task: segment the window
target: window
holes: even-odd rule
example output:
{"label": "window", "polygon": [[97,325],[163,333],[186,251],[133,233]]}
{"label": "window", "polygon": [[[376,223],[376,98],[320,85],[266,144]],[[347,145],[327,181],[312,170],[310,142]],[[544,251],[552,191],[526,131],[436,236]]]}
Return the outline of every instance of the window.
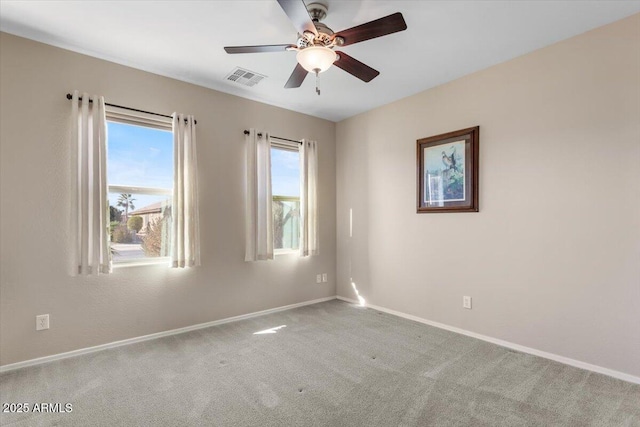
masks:
{"label": "window", "polygon": [[297,144],[284,144],[272,139],[271,144],[271,172],[272,180],[274,252],[281,253],[298,250],[299,246],[300,226],[300,159]]}
{"label": "window", "polygon": [[168,261],[171,223],[171,209],[173,182],[173,138],[170,122],[156,123],[152,126],[147,126],[134,122],[130,119],[120,121],[107,113],[107,175],[110,218],[110,234],[113,263]]}

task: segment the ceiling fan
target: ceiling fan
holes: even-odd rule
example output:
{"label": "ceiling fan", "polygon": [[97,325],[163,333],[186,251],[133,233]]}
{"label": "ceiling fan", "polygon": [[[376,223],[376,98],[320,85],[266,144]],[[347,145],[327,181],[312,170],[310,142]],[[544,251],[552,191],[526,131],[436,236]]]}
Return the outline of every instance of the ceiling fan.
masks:
{"label": "ceiling fan", "polygon": [[[276,0],[299,32],[299,37],[296,44],[245,46],[224,47],[225,51],[230,54],[297,51],[297,65],[286,83],[285,88],[299,88],[310,71],[317,75],[327,70],[333,64],[365,82],[369,82],[380,74],[378,71],[359,61],[341,51],[334,51],[335,47],[345,46],[405,30],[407,26],[401,13],[397,12],[388,16],[335,33],[327,26],[321,22],[326,16],[328,9],[325,5],[318,3],[305,4],[303,0]],[[316,93],[321,94],[316,86]]]}

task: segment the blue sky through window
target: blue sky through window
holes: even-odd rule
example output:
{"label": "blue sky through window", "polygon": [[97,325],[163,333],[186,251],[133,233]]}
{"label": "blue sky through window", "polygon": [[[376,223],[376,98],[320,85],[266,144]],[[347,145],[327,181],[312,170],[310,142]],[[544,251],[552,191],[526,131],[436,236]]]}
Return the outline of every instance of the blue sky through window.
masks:
{"label": "blue sky through window", "polygon": [[[171,132],[146,127],[114,122],[108,122],[108,173],[107,179],[109,185],[153,187],[172,189],[173,185],[173,144]],[[279,149],[271,149],[272,175],[272,195],[299,197],[300,189],[300,169],[298,152]],[[165,199],[165,196],[150,196],[138,194],[133,194],[135,210]],[[111,206],[117,206],[118,193],[109,193],[109,199]]]}
{"label": "blue sky through window", "polygon": [[[173,140],[171,131],[167,131],[151,128],[113,122],[108,122],[108,149],[107,180],[109,185],[136,186],[173,189]],[[138,209],[167,198],[163,196],[149,196],[138,194],[133,194],[135,209]],[[116,206],[119,194],[109,193],[109,201],[112,206]]]}
{"label": "blue sky through window", "polygon": [[271,153],[272,185],[272,195],[277,196],[290,196],[299,197],[300,191],[300,176],[299,153],[296,151],[290,151],[272,148]]}

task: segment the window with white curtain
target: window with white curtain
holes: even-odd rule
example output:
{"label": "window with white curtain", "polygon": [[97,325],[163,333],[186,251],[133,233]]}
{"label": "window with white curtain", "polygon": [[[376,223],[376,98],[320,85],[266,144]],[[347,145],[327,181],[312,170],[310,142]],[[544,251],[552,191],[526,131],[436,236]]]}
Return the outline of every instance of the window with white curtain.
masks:
{"label": "window with white curtain", "polygon": [[172,210],[172,196],[174,181],[173,137],[171,118],[135,116],[113,108],[107,111],[107,175],[110,222],[109,227],[113,264],[138,263],[168,263],[170,253]]}
{"label": "window with white curtain", "polygon": [[298,251],[300,240],[300,158],[298,144],[271,138],[271,166],[273,225],[274,254],[281,254]]}

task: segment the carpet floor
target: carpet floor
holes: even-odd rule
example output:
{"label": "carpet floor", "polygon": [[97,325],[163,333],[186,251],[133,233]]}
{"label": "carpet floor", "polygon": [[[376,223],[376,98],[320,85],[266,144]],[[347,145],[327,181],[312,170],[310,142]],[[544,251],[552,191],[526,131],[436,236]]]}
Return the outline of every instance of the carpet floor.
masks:
{"label": "carpet floor", "polygon": [[394,426],[640,426],[640,386],[386,314],[335,300],[249,319],[8,372],[0,376],[1,402],[21,402],[72,403],[71,413],[0,413],[0,424],[18,426]]}

